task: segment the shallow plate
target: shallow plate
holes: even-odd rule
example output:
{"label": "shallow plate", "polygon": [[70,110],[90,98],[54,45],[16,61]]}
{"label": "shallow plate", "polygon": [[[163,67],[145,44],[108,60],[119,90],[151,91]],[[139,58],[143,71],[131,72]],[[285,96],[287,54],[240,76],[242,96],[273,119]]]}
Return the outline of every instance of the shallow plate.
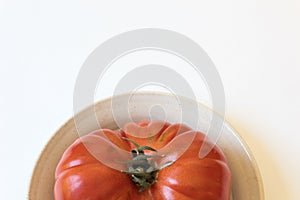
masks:
{"label": "shallow plate", "polygon": [[[54,175],[56,166],[66,148],[76,140],[79,136],[78,131],[82,134],[86,134],[98,128],[100,123],[101,128],[118,129],[112,110],[112,98],[98,102],[93,106],[84,110],[70,120],[57,131],[48,143],[42,153],[35,167],[31,181],[29,195],[29,200],[53,200]],[[226,123],[225,123],[219,138],[217,144],[223,151],[228,161],[232,174],[233,183],[232,190],[232,200],[264,200],[263,187],[259,172],[254,159],[248,148],[235,131]],[[148,119],[157,119],[162,120],[161,117],[165,120],[172,122],[178,121],[177,116],[181,116],[180,106],[184,105],[188,105],[186,108],[189,109],[189,105],[194,104],[195,102],[186,98],[175,98],[171,95],[155,93],[137,93],[133,96],[128,94],[115,97],[113,100],[114,114],[118,113],[118,117],[122,122],[122,117],[129,113],[133,116],[133,120],[138,121]],[[197,104],[200,112],[198,117],[203,124],[208,124],[213,112],[201,104]],[[125,109],[121,102],[127,101],[130,98],[129,106]],[[158,110],[153,108],[158,105],[162,106],[164,113]],[[152,109],[151,117],[148,112]],[[97,119],[95,122],[95,114],[96,113]],[[74,120],[76,118],[76,127]]]}

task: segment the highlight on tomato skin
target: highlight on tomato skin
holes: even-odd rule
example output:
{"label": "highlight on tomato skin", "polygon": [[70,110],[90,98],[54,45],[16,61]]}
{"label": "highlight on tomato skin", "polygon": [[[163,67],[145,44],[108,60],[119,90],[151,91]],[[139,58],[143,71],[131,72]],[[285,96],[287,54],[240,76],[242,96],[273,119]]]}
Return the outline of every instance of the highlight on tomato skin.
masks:
{"label": "highlight on tomato skin", "polygon": [[[231,189],[231,173],[223,153],[219,148],[208,141],[203,133],[194,131],[182,124],[172,124],[160,121],[145,121],[138,123],[129,123],[120,130],[112,130],[106,129],[96,130],[87,135],[77,139],[74,143],[67,148],[57,166],[55,174],[55,179],[54,194],[55,200],[99,200],[104,199],[133,200],[190,200],[195,199],[202,200],[229,200]],[[208,146],[213,148],[205,157],[200,159],[198,155],[200,148]]]}

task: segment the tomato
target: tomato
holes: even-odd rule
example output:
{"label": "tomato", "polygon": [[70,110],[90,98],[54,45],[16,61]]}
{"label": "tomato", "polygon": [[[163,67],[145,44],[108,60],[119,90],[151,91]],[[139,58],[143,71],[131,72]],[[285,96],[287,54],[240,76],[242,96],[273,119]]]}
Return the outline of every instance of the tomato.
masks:
{"label": "tomato", "polygon": [[[126,200],[190,200],[194,199],[201,200],[229,200],[231,188],[231,174],[224,155],[219,148],[206,140],[205,135],[199,132],[192,131],[189,127],[181,124],[171,124],[158,121],[153,122],[142,122],[138,124],[132,123],[127,124],[122,130],[109,130],[107,129],[97,130],[76,140],[64,153],[56,169],[55,178],[54,196],[56,200],[105,200],[109,199]],[[212,150],[203,158],[199,159],[199,151],[201,147],[212,147]],[[184,136],[187,133],[195,133],[187,147],[183,149]],[[113,161],[117,155],[115,149],[117,149],[126,156],[119,159],[123,161]],[[104,140],[103,144],[99,142]],[[96,157],[99,152],[100,156]],[[159,154],[161,150],[163,153]]]}

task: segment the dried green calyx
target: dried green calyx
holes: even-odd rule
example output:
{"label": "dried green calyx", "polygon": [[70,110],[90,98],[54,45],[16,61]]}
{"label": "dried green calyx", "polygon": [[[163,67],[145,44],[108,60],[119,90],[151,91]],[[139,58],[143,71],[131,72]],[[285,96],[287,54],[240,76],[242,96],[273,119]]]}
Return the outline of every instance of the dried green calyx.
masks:
{"label": "dried green calyx", "polygon": [[[134,159],[125,162],[128,166],[128,170],[124,171],[123,172],[129,175],[131,179],[139,188],[139,192],[141,192],[146,189],[150,188],[157,180],[158,176],[158,172],[162,169],[167,167],[173,164],[175,162],[169,162],[159,167],[155,161],[154,162],[153,157],[157,157],[157,155],[146,155],[143,150],[148,150],[156,152],[156,150],[148,146],[140,146],[135,142],[134,141],[127,138],[122,138],[129,141],[137,148],[131,151]],[[158,156],[161,157],[163,156]]]}

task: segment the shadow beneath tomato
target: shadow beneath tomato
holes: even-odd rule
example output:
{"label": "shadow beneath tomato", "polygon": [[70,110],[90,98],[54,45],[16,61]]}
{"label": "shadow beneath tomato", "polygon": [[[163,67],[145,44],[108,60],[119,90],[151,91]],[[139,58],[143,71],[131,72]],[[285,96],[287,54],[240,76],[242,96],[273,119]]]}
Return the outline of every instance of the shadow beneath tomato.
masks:
{"label": "shadow beneath tomato", "polygon": [[[288,195],[289,188],[288,190],[287,182],[284,178],[283,174],[280,170],[278,163],[274,158],[274,154],[270,149],[268,142],[268,139],[263,136],[259,137],[258,134],[254,134],[260,129],[251,126],[238,120],[230,119],[229,118],[229,122],[242,138],[246,144],[249,148],[255,159],[261,175],[263,183],[264,193],[265,199],[274,199],[272,200],[279,199],[290,199]],[[271,130],[268,130],[269,133],[275,132]],[[264,131],[268,128],[264,127]],[[270,137],[272,136],[270,133]]]}

